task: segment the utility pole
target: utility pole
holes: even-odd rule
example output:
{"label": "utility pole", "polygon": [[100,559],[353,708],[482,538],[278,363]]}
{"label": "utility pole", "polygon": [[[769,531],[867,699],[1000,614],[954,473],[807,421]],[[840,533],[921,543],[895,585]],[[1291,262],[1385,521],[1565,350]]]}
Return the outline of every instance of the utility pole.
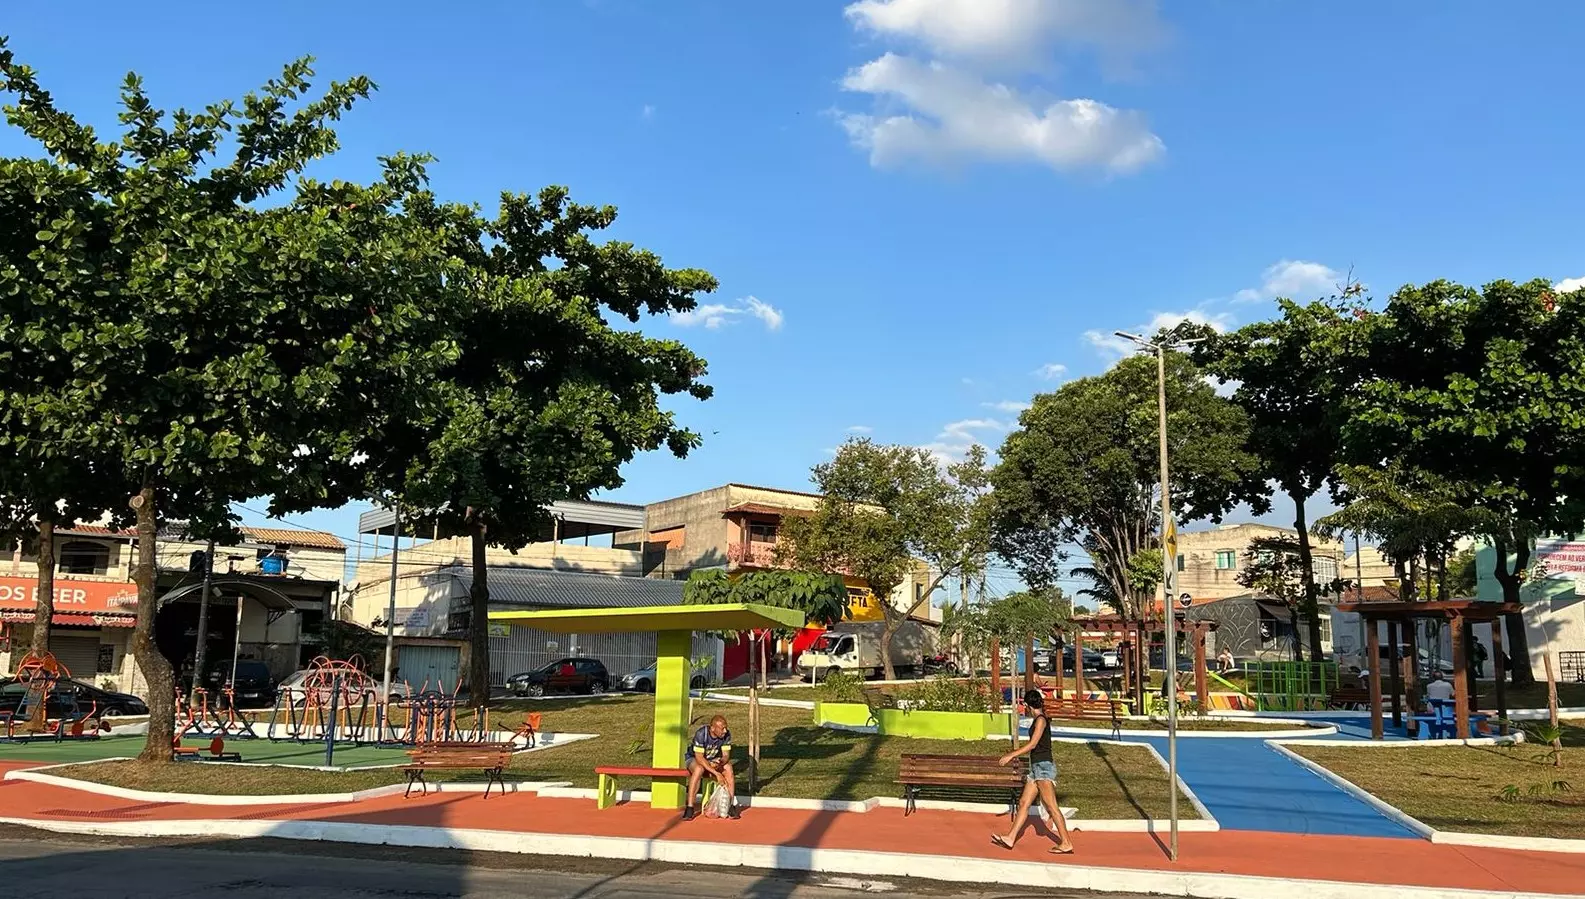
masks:
{"label": "utility pole", "polygon": [[[208,623],[209,603],[214,563],[215,541],[211,538],[207,544],[202,589],[200,600],[192,682],[189,687],[189,702],[196,702],[196,693],[202,682],[207,653]],[[238,600],[240,608],[241,599],[240,595]]]}
{"label": "utility pole", "polygon": [[386,619],[386,638],[382,688],[380,703],[388,703],[391,695],[394,648],[394,621],[396,614],[397,588],[401,518],[400,504],[393,503],[392,507],[394,514],[389,595]]}
{"label": "utility pole", "polygon": [[1169,859],[1178,860],[1179,835],[1179,818],[1177,804],[1177,732],[1178,714],[1176,682],[1177,665],[1176,652],[1176,614],[1174,609],[1176,558],[1167,558],[1176,542],[1175,529],[1172,521],[1168,455],[1165,353],[1174,346],[1198,342],[1194,340],[1168,345],[1151,342],[1137,335],[1117,330],[1116,334],[1155,354],[1158,368],[1158,423],[1162,534],[1161,543],[1163,578],[1164,660],[1163,684],[1167,686],[1168,721],[1169,816],[1170,822]]}

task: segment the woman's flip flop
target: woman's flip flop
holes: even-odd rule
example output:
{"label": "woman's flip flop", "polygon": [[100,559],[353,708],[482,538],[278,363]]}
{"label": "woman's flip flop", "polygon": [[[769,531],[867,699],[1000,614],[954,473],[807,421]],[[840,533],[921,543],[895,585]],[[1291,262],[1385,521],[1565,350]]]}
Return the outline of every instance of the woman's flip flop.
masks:
{"label": "woman's flip flop", "polygon": [[1014,849],[1013,845],[1000,835],[992,835],[991,840],[994,844],[1010,851]]}
{"label": "woman's flip flop", "polygon": [[1054,847],[1049,850],[1050,854],[1061,855],[1068,855],[1074,853],[1074,849],[1071,847],[1064,849],[1060,847]]}

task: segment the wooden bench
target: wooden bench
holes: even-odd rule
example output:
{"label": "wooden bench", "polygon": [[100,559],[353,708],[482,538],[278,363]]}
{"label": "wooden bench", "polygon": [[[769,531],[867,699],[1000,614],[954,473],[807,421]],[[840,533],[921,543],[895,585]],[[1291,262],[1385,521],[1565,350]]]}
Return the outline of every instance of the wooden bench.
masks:
{"label": "wooden bench", "polygon": [[1048,717],[1081,720],[1102,720],[1110,722],[1113,740],[1120,740],[1120,720],[1118,712],[1119,706],[1123,705],[1122,700],[1079,697],[1068,697],[1060,699],[1053,698],[1049,699],[1045,710]]}
{"label": "wooden bench", "polygon": [[488,777],[484,798],[488,798],[491,786],[499,786],[504,794],[503,769],[510,764],[512,755],[510,744],[448,744],[427,745],[407,751],[411,761],[402,768],[407,777],[407,787],[403,798],[410,796],[411,787],[416,784],[421,786],[422,795],[427,795],[426,772],[430,770],[480,769]]}
{"label": "wooden bench", "polygon": [[1003,790],[1010,794],[1015,808],[1026,779],[1027,759],[1021,756],[1009,766],[1002,766],[998,757],[941,755],[904,755],[900,758],[898,783],[903,786],[904,811],[905,817],[915,811],[918,794],[924,788],[939,788]]}
{"label": "wooden bench", "polygon": [[879,714],[881,710],[898,708],[895,698],[881,690],[870,687],[865,687],[860,689],[864,704],[869,708],[869,719],[865,726],[874,726],[879,730],[880,723]]}
{"label": "wooden bench", "polygon": [[[1368,688],[1358,687],[1344,687],[1340,686],[1333,689],[1328,697],[1327,707],[1332,709],[1351,710],[1357,710],[1368,709],[1370,705],[1370,692]],[[1384,695],[1383,699],[1384,704],[1390,700]]]}
{"label": "wooden bench", "polygon": [[[685,768],[630,767],[619,766],[601,766],[594,769],[598,776],[597,789],[597,809],[604,810],[614,805],[617,797],[617,777],[646,777],[652,780],[676,780],[685,782],[689,776],[689,771]],[[714,778],[704,777],[701,786],[701,803],[707,803],[716,785]]]}

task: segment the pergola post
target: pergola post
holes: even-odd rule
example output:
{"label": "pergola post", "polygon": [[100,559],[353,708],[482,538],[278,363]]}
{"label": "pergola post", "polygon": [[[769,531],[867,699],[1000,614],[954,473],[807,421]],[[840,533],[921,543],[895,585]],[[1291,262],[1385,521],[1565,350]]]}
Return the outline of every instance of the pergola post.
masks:
{"label": "pergola post", "polygon": [[1456,616],[1452,620],[1451,636],[1454,671],[1454,695],[1455,731],[1458,739],[1466,739],[1469,735],[1469,714],[1470,686],[1469,682],[1470,670],[1468,654],[1466,644],[1467,632],[1466,623],[1462,617]]}
{"label": "pergola post", "polygon": [[1054,662],[1054,698],[1061,700],[1064,687],[1062,653],[1062,647],[1056,644],[1052,654]]}
{"label": "pergola post", "polygon": [[[1074,684],[1075,698],[1083,699],[1085,692],[1085,686],[1083,670],[1083,628],[1076,628],[1073,635],[1073,645],[1075,661]],[[1059,655],[1057,662],[1059,677],[1062,663]]]}
{"label": "pergola post", "polygon": [[[692,646],[692,631],[658,631],[652,750],[652,765],[657,768],[674,768],[682,764],[686,756],[689,720],[689,656]],[[656,781],[652,785],[652,808],[678,809],[683,807],[685,785],[678,781]]]}
{"label": "pergola post", "polygon": [[1206,646],[1207,626],[1205,622],[1196,621],[1194,625],[1193,636],[1195,664],[1195,680],[1196,694],[1202,713],[1209,710]]}
{"label": "pergola post", "polygon": [[1384,740],[1384,728],[1382,714],[1380,647],[1377,621],[1367,618],[1367,653],[1369,677],[1369,687],[1372,740]]}
{"label": "pergola post", "polygon": [[1390,648],[1388,656],[1390,699],[1394,727],[1403,727],[1403,718],[1401,704],[1401,680],[1402,659],[1399,652],[1400,642],[1399,621],[1395,619],[1388,619],[1388,636]]}
{"label": "pergola post", "polygon": [[1499,735],[1508,735],[1505,680],[1506,674],[1503,651],[1502,620],[1491,621],[1490,628],[1495,680],[1495,692],[1498,716]]}
{"label": "pergola post", "polygon": [[1473,649],[1475,645],[1473,622],[1468,619],[1463,619],[1463,626],[1465,630],[1465,640],[1469,669],[1469,690],[1468,709],[1472,714],[1478,712],[1479,700],[1479,691],[1475,660]]}
{"label": "pergola post", "polygon": [[1418,662],[1417,628],[1413,619],[1404,623],[1403,639],[1407,647],[1407,662],[1403,664],[1405,683],[1405,694],[1411,717],[1420,709],[1420,697],[1418,681],[1419,677],[1417,670]]}

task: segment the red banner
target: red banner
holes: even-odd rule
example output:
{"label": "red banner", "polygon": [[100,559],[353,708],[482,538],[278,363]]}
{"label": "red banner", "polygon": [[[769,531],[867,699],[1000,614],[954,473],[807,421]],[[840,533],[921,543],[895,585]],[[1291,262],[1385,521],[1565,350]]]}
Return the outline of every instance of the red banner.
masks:
{"label": "red banner", "polygon": [[[136,615],[137,589],[135,584],[120,582],[79,581],[56,579],[54,607],[57,614],[70,613]],[[38,583],[35,578],[0,577],[0,611],[24,610],[30,613],[35,609]],[[7,620],[15,620],[14,616],[7,614]]]}

